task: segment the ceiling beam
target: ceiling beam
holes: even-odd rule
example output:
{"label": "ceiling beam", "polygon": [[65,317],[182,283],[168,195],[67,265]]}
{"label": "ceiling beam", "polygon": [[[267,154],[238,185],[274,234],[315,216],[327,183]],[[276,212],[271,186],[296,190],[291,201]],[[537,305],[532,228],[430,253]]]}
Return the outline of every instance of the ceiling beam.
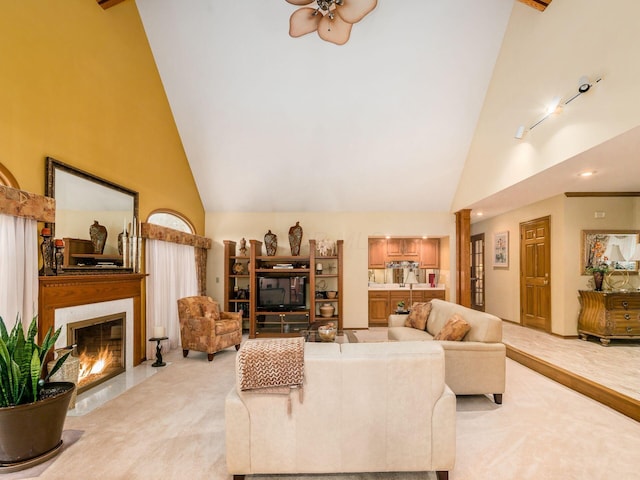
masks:
{"label": "ceiling beam", "polygon": [[97,2],[102,8],[106,10],[107,9],[125,1],[126,0],[97,0]]}
{"label": "ceiling beam", "polygon": [[544,11],[548,5],[553,1],[551,0],[517,0],[520,2],[527,5],[540,11]]}

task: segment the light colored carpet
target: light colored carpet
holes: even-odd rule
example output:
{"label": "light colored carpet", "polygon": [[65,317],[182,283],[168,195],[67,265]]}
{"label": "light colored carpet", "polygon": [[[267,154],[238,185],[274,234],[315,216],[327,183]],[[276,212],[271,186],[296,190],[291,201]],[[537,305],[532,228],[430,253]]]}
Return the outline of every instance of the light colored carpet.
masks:
{"label": "light colored carpet", "polygon": [[[234,382],[235,349],[231,348],[216,355],[213,362],[208,362],[205,355],[193,352],[185,360],[178,349],[164,356],[170,364],[140,384],[84,416],[66,418],[65,430],[84,431],[76,442],[65,449],[45,471],[29,478],[44,480],[82,480],[86,479],[125,480],[167,479],[194,480],[230,480],[225,463],[224,428],[224,399]],[[487,396],[458,396],[457,441],[457,464],[449,477],[453,480],[532,480],[551,479],[574,480],[627,479],[638,478],[640,465],[640,424],[542,376],[512,361],[507,359],[507,387],[502,406],[495,405]],[[250,480],[431,480],[436,476],[429,473],[402,474],[259,476],[246,477]]]}

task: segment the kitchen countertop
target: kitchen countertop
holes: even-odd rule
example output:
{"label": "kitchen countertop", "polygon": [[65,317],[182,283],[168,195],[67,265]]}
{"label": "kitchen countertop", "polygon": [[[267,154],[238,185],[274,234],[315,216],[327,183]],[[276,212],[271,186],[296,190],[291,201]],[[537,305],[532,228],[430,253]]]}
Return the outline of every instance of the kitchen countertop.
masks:
{"label": "kitchen countertop", "polygon": [[[410,290],[410,285],[406,284],[403,286],[397,283],[393,284],[389,284],[369,283],[368,289],[369,291],[386,290]],[[444,285],[439,285],[435,287],[430,287],[429,284],[424,283],[422,284],[413,284],[413,290],[445,290]]]}

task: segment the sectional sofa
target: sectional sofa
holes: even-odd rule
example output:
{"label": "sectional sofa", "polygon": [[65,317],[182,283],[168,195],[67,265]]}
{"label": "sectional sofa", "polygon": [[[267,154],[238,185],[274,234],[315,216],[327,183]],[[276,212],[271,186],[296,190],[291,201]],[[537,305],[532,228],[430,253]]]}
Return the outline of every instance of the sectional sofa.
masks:
{"label": "sectional sofa", "polygon": [[[312,474],[327,473],[436,471],[439,479],[446,479],[455,462],[456,420],[456,397],[445,383],[444,351],[437,342],[338,343],[304,343],[304,394],[301,399],[294,390],[289,399],[280,394],[245,391],[236,361],[236,385],[227,396],[225,406],[227,471],[238,479],[250,474]],[[237,358],[250,342],[270,341],[266,340],[246,340]]]}
{"label": "sectional sofa", "polygon": [[496,316],[437,299],[432,299],[425,330],[406,326],[407,315],[390,315],[388,327],[388,339],[394,341],[406,341],[433,340],[444,327],[448,320],[456,314],[469,324],[470,328],[460,341],[444,340],[436,341],[444,348],[445,358],[445,381],[455,394],[493,394],[495,403],[501,404],[505,386],[506,349],[502,341],[502,321]]}

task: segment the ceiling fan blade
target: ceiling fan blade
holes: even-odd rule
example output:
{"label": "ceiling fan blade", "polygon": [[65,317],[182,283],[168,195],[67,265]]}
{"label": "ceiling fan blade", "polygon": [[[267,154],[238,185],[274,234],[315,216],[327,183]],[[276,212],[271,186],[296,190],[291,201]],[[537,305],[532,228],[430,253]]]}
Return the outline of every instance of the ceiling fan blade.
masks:
{"label": "ceiling fan blade", "polygon": [[336,15],[333,20],[330,20],[328,15],[321,18],[318,27],[318,35],[324,40],[339,45],[345,44],[349,39],[352,26],[351,24],[346,22]]}
{"label": "ceiling fan blade", "polygon": [[317,30],[319,22],[322,16],[319,14],[314,15],[316,9],[304,7],[295,11],[290,18],[290,26],[289,35],[292,37],[299,37]]}
{"label": "ceiling fan blade", "polygon": [[291,4],[300,6],[312,4],[314,0],[286,0],[287,2]]}
{"label": "ceiling fan blade", "polygon": [[343,5],[337,8],[337,12],[344,21],[351,24],[359,22],[363,18],[377,6],[377,0],[344,0]]}

